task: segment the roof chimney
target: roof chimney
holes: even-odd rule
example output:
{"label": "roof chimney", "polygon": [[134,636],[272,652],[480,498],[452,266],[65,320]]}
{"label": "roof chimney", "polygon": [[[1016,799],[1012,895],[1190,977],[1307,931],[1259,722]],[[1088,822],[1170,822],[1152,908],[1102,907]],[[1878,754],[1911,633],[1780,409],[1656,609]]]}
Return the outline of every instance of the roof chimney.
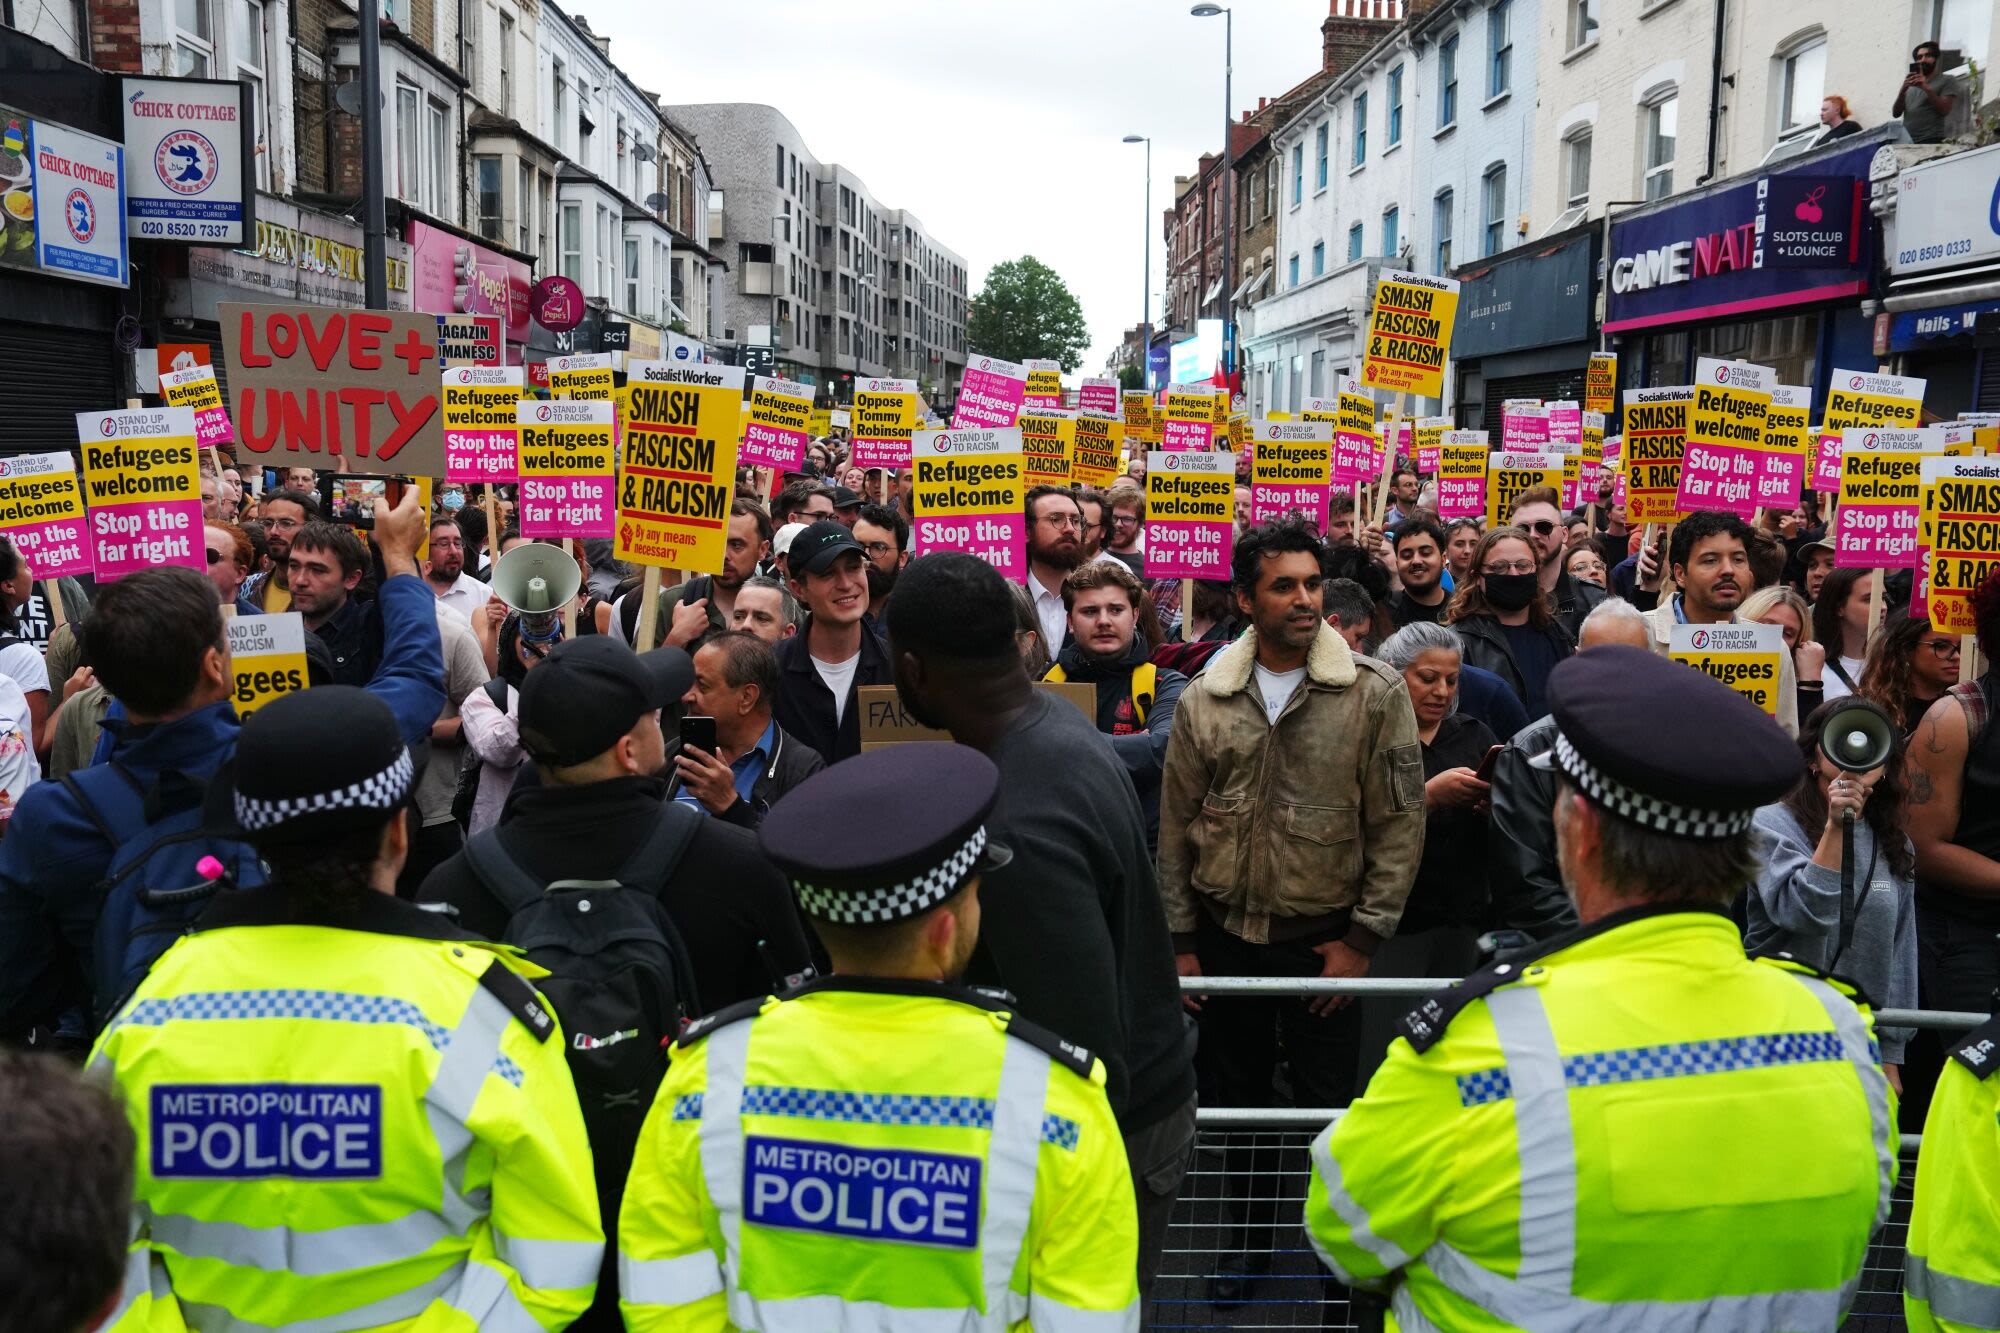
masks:
{"label": "roof chimney", "polygon": [[1330,15],[1322,24],[1323,44],[1323,71],[1335,75],[1342,73],[1385,36],[1404,16],[1404,0],[1330,0]]}

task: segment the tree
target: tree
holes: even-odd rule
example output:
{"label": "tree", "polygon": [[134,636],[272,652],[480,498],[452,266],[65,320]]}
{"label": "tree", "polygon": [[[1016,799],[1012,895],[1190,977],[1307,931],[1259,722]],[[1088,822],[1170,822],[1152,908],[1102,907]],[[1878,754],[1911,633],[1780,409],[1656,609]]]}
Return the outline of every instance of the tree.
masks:
{"label": "tree", "polygon": [[1056,272],[1030,255],[995,265],[981,291],[970,304],[967,323],[968,343],[973,352],[1012,361],[1055,359],[1066,373],[1079,367],[1090,340],[1079,302]]}
{"label": "tree", "polygon": [[1145,372],[1138,366],[1125,366],[1119,372],[1118,377],[1121,389],[1127,391],[1139,391],[1145,389]]}

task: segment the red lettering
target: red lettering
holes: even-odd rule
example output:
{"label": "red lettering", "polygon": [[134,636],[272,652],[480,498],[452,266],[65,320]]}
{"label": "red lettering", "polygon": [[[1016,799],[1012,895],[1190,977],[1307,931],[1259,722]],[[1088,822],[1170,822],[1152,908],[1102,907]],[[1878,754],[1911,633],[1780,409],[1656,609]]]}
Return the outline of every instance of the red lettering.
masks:
{"label": "red lettering", "polygon": [[273,357],[280,360],[288,359],[295,354],[299,345],[297,324],[290,315],[281,313],[272,316],[266,327],[266,335]]}
{"label": "red lettering", "polygon": [[392,329],[390,318],[377,314],[357,313],[348,317],[349,339],[348,357],[350,366],[362,370],[374,370],[382,368],[381,337]]}
{"label": "red lettering", "polygon": [[392,391],[388,395],[388,403],[394,422],[388,437],[376,455],[379,460],[391,459],[412,439],[418,434],[439,410],[438,396],[434,393],[426,394],[406,403],[400,394]]}
{"label": "red lettering", "polygon": [[[341,404],[352,409],[354,453],[358,457],[368,457],[371,451],[372,435],[372,412],[386,397],[385,391],[366,387],[350,386],[340,390],[337,396]],[[333,410],[329,407],[330,417]]]}
{"label": "red lettering", "polygon": [[423,363],[437,355],[435,347],[425,342],[419,333],[412,330],[393,348],[394,355],[403,360],[408,374],[418,375],[423,372]]}
{"label": "red lettering", "polygon": [[1722,235],[1712,234],[1705,236],[1699,236],[1694,239],[1695,252],[1692,275],[1697,279],[1713,275],[1717,270],[1717,261],[1722,239]]}
{"label": "red lettering", "polygon": [[269,356],[258,353],[255,348],[255,316],[252,310],[239,311],[239,345],[242,364],[246,367],[268,367],[273,363]]}
{"label": "red lettering", "polygon": [[276,448],[279,438],[275,407],[270,404],[274,392],[266,389],[262,394],[271,408],[265,415],[263,428],[259,427],[255,407],[259,395],[258,391],[246,389],[239,392],[234,415],[238,430],[238,438],[251,453],[266,454]]}
{"label": "red lettering", "polygon": [[[318,410],[317,391],[307,390],[302,401],[298,395],[268,388],[266,394],[272,416],[289,452],[308,451],[318,453],[322,448],[322,437]],[[335,445],[327,452],[338,453],[336,436]]]}
{"label": "red lettering", "polygon": [[311,315],[301,316],[301,335],[315,368],[323,373],[330,368],[343,343],[346,323],[345,316],[337,313],[330,316],[324,326],[315,328]]}

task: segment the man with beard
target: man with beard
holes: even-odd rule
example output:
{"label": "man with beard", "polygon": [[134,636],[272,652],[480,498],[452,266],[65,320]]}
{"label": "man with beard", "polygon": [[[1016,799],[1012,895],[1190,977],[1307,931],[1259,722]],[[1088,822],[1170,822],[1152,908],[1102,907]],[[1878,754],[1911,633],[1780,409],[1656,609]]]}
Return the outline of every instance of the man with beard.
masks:
{"label": "man with beard", "polygon": [[1444,567],[1445,534],[1435,520],[1427,516],[1419,516],[1406,521],[1394,531],[1393,550],[1400,589],[1388,598],[1386,604],[1389,615],[1397,629],[1417,621],[1432,623],[1440,621],[1448,599],[1441,584]]}
{"label": "man with beard", "polygon": [[[773,531],[770,517],[760,505],[738,498],[731,505],[723,571],[714,575],[698,575],[660,591],[652,648],[667,645],[682,647],[691,654],[711,638],[729,630],[737,592],[769,554]],[[640,598],[628,594],[613,608],[627,643],[636,643]]]}
{"label": "man with beard", "polygon": [[1574,640],[1580,633],[1583,618],[1607,595],[1603,588],[1571,578],[1566,569],[1564,559],[1569,532],[1559,508],[1559,495],[1553,487],[1538,486],[1519,493],[1512,504],[1512,524],[1529,533],[1535,547],[1538,564],[1538,585],[1555,616]]}
{"label": "man with beard", "polygon": [[1146,506],[1142,480],[1137,486],[1122,478],[1107,494],[1107,542],[1105,554],[1125,565],[1137,577],[1144,578],[1144,529]]}
{"label": "man with beard", "polygon": [[858,687],[892,683],[891,660],[869,615],[865,555],[848,528],[835,520],[816,521],[793,539],[789,559],[794,593],[810,612],[801,631],[775,645],[781,679],[774,712],[779,726],[816,750],[829,765],[861,753]]}
{"label": "man with beard", "polygon": [[[1672,629],[1677,624],[1735,624],[1737,608],[1755,587],[1748,554],[1753,531],[1748,523],[1733,514],[1699,510],[1673,526],[1668,553],[1670,572],[1680,590],[1646,613],[1654,652],[1668,656]],[[1796,675],[1790,652],[1779,652],[1780,672],[1777,721],[1787,734],[1796,736],[1798,729]]]}
{"label": "man with beard", "polygon": [[450,609],[469,623],[493,595],[489,586],[464,572],[465,550],[462,533],[454,519],[447,517],[436,517],[431,520],[429,536],[429,557],[425,574],[426,582],[442,607]]}
{"label": "man with beard", "polygon": [[854,537],[863,549],[870,595],[869,614],[879,620],[895,585],[898,575],[909,559],[908,546],[909,524],[903,515],[882,504],[863,505],[853,526]]}
{"label": "man with beard", "polygon": [[[1032,688],[1015,641],[1015,595],[993,566],[969,554],[941,552],[912,561],[888,610],[898,696],[912,717],[987,755],[1000,770],[1000,796],[991,821],[994,836],[1013,851],[1013,862],[984,880],[982,940],[967,975],[973,982],[1003,986],[1019,998],[1020,1013],[1101,1057],[1107,1072],[1107,1090],[1123,1134],[1137,1200],[1141,1294],[1157,1271],[1172,1207],[1194,1146],[1193,1031],[1183,1018],[1167,932],[1136,794],[1110,748],[1077,709]],[[845,810],[855,809],[855,794],[877,789],[851,780],[842,787]],[[848,836],[837,815],[833,826],[820,821],[819,836]],[[925,786],[897,787],[918,794],[906,807],[928,806]]]}
{"label": "man with beard", "polygon": [[[1394,934],[1416,874],[1425,827],[1425,787],[1416,717],[1401,675],[1379,661],[1355,655],[1324,616],[1321,542],[1308,524],[1296,515],[1248,530],[1235,546],[1232,573],[1239,608],[1252,627],[1211,661],[1180,698],[1162,783],[1158,865],[1160,886],[1182,976],[1366,977],[1376,948]],[[1342,997],[1320,996],[1308,1000],[1244,997],[1189,999],[1203,1028],[1198,1057],[1206,1095],[1232,1108],[1271,1105],[1280,1046],[1288,1055],[1297,1106],[1344,1106],[1353,1095],[1360,1040],[1359,1010]],[[1277,1182],[1241,1147],[1225,1153],[1224,1174],[1232,1196],[1222,1250],[1228,1257],[1209,1294],[1222,1309],[1241,1305],[1255,1276],[1268,1271],[1271,1249],[1250,1244],[1277,1225]]]}
{"label": "man with beard", "polygon": [[1025,585],[1033,603],[1045,645],[1056,654],[1065,641],[1068,620],[1061,591],[1065,578],[1083,562],[1083,511],[1072,491],[1048,485],[1039,485],[1028,490],[1025,499],[1029,572]]}
{"label": "man with beard", "polygon": [[293,539],[307,523],[320,519],[322,515],[318,499],[308,491],[284,489],[265,496],[258,511],[265,526],[267,550],[271,568],[246,580],[240,595],[263,613],[280,613],[291,609],[288,560]]}
{"label": "man with beard", "polygon": [[1157,842],[1160,780],[1175,708],[1188,679],[1179,672],[1154,666],[1145,642],[1135,631],[1145,588],[1120,562],[1096,560],[1080,565],[1063,583],[1063,598],[1068,611],[1070,639],[1043,679],[1094,684],[1097,729],[1111,737],[1111,746],[1132,779],[1145,815],[1149,847]]}

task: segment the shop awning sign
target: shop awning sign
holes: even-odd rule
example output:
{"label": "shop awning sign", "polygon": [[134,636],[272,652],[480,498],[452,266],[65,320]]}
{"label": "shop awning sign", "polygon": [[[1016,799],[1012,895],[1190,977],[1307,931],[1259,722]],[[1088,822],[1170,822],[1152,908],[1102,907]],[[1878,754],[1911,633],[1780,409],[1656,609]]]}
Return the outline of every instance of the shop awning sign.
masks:
{"label": "shop awning sign", "polygon": [[246,246],[252,234],[255,195],[254,174],[247,170],[256,153],[254,119],[250,112],[248,84],[237,81],[126,77],[121,92],[126,154],[132,164],[124,205],[133,236],[143,239],[232,247]]}

